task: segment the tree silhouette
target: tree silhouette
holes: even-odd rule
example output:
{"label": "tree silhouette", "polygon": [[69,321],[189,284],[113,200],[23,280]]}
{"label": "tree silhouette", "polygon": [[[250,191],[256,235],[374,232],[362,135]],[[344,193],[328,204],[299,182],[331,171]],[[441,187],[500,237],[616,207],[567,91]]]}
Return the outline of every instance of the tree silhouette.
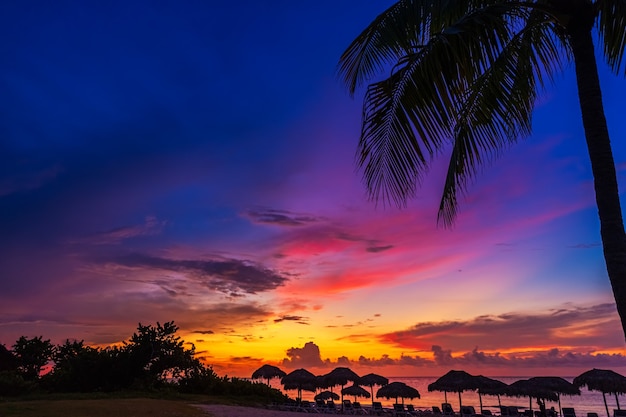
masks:
{"label": "tree silhouette", "polygon": [[438,221],[446,226],[452,225],[457,213],[457,194],[464,192],[483,164],[520,139],[531,134],[531,115],[538,95],[568,63],[574,64],[585,136],[592,169],[605,262],[623,329],[626,337],[626,243],[614,161],[603,107],[592,34],[595,28],[606,62],[615,74],[623,74],[626,37],[626,2],[618,0],[535,0],[523,1],[501,0],[401,0],[379,15],[350,45],[340,58],[339,72],[351,93],[385,69],[392,67],[389,78],[369,84],[364,100],[362,128],[358,151],[358,160],[370,198],[403,206],[413,196],[421,178],[435,155],[451,144],[452,151],[439,208]]}
{"label": "tree silhouette", "polygon": [[54,350],[54,345],[48,340],[43,340],[43,336],[28,338],[22,335],[13,346],[13,351],[18,363],[18,370],[25,380],[34,380],[38,379],[43,368],[51,361]]}

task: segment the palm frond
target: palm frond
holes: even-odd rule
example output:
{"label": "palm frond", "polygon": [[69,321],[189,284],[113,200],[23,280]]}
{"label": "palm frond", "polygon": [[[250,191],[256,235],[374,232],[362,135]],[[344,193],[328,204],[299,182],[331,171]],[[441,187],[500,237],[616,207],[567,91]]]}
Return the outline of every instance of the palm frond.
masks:
{"label": "palm frond", "polygon": [[[624,51],[626,47],[626,0],[613,0],[611,1],[603,1],[598,3],[599,11],[599,16],[597,23],[603,48],[604,55],[607,62],[613,71],[618,75],[624,66]],[[626,67],[624,70],[626,75]]]}
{"label": "palm frond", "polygon": [[[392,201],[399,206],[404,205],[407,198],[412,196],[422,174],[427,168],[427,164],[432,154],[440,145],[437,141],[440,137],[449,135],[450,131],[446,129],[447,121],[445,109],[437,102],[425,103],[425,91],[430,90],[430,97],[435,94],[428,78],[413,77],[414,72],[420,70],[418,60],[406,66],[385,80],[371,85],[368,89],[364,102],[363,128],[359,145],[359,166],[365,166],[364,173],[365,184],[371,198],[376,201]],[[440,123],[432,124],[422,123],[420,119],[415,117],[413,110],[418,105],[422,113],[436,119]],[[414,93],[421,90],[422,95]]]}
{"label": "palm frond", "polygon": [[386,80],[370,85],[364,101],[363,126],[359,148],[359,166],[364,167],[364,180],[370,196],[375,201],[392,201],[401,207],[412,196],[432,156],[443,148],[443,143],[452,138],[453,128],[464,92],[477,76],[495,60],[502,45],[508,43],[509,35],[506,23],[502,21],[502,16],[509,8],[492,6],[488,11],[477,12],[467,15],[435,36],[419,51],[400,60],[397,70]]}
{"label": "palm frond", "polygon": [[470,87],[458,116],[454,133],[454,144],[451,155],[437,220],[447,226],[452,225],[457,213],[457,193],[465,191],[468,183],[475,175],[478,168],[498,155],[500,151],[519,139],[530,135],[531,131],[532,112],[538,91],[537,82],[543,88],[545,76],[549,80],[553,80],[553,74],[561,69],[562,40],[554,35],[552,18],[536,10],[528,15],[523,27],[502,50],[492,64]]}
{"label": "palm frond", "polygon": [[414,53],[431,38],[433,34],[440,32],[451,25],[467,13],[486,4],[496,3],[498,0],[400,0],[382,13],[351,43],[341,56],[339,62],[338,73],[343,82],[348,88],[350,94],[354,94],[355,90],[381,72],[387,65],[395,63],[400,58]]}

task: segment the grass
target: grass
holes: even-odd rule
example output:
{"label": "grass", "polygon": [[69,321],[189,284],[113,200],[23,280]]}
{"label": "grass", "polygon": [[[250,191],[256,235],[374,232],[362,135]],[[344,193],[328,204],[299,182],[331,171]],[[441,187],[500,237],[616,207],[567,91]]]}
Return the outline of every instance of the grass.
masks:
{"label": "grass", "polygon": [[207,417],[207,414],[183,401],[177,400],[168,400],[148,398],[108,398],[106,399],[71,399],[20,401],[0,402],[0,416],[9,417],[139,417]]}
{"label": "grass", "polygon": [[208,417],[211,415],[191,405],[199,403],[250,406],[261,406],[268,403],[268,399],[262,396],[181,394],[173,391],[137,392],[128,391],[111,393],[56,393],[51,394],[41,393],[34,393],[21,398],[0,398],[0,417]]}

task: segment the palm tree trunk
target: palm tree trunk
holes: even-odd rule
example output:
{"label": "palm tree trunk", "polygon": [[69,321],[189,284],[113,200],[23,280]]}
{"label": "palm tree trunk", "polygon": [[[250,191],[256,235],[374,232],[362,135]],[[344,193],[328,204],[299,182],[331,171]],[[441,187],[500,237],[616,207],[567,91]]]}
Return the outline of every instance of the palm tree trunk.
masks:
{"label": "palm tree trunk", "polygon": [[579,98],[585,135],[591,163],[594,180],[594,186],[601,230],[601,235],[606,266],[625,338],[626,338],[626,237],[620,204],[616,172],[603,105],[591,31],[591,25],[586,25],[582,18],[576,25],[572,24],[568,26],[574,58]]}

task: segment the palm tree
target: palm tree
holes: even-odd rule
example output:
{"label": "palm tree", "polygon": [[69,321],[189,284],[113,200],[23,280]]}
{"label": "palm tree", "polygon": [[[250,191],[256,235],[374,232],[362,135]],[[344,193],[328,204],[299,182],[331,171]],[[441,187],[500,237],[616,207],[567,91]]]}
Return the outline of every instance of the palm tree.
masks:
{"label": "palm tree", "polygon": [[463,193],[482,165],[513,143],[531,134],[532,111],[538,95],[569,62],[574,64],[585,136],[592,168],[605,262],[625,336],[626,332],[626,243],[615,168],[603,106],[592,36],[595,28],[606,61],[613,72],[619,75],[624,71],[626,36],[626,0],[400,0],[382,13],[353,41],[340,58],[339,73],[351,94],[383,71],[388,71],[389,77],[368,85],[364,100],[362,128],[357,157],[370,199],[404,207],[415,191],[434,156],[451,147],[451,155],[438,214],[438,223],[451,226],[457,213],[457,194]]}

